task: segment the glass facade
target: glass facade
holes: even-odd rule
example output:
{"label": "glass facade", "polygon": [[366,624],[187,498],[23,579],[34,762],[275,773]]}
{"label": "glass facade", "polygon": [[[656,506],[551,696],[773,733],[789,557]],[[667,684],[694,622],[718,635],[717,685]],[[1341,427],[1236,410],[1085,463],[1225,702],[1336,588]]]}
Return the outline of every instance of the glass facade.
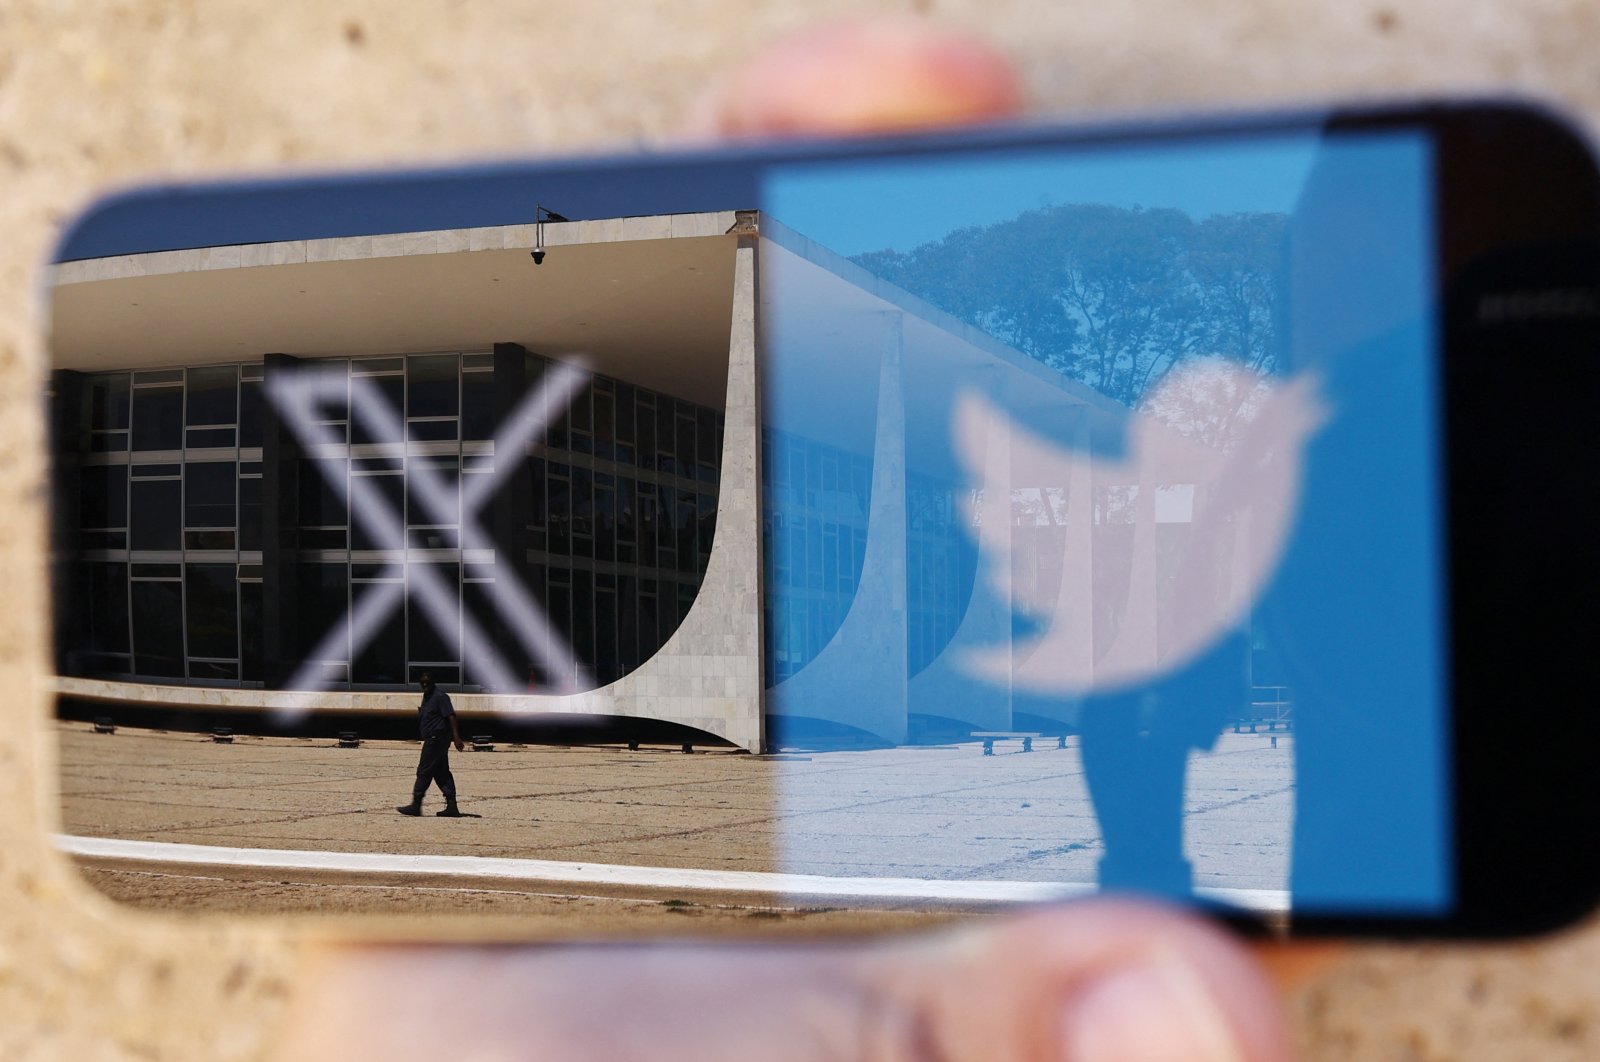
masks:
{"label": "glass facade", "polygon": [[[58,547],[72,562],[58,567],[70,584],[59,663],[64,674],[207,685],[281,686],[304,666],[333,688],[382,689],[407,685],[425,668],[442,683],[488,689],[463,630],[481,630],[528,690],[606,685],[642,664],[671,636],[695,599],[709,558],[716,518],[722,427],[720,412],[606,377],[591,376],[562,415],[521,453],[496,453],[495,432],[511,403],[540,385],[552,362],[504,345],[495,351],[307,360],[96,374],[56,373]],[[497,605],[496,582],[514,579],[527,589],[571,652],[561,667],[529,658]],[[316,375],[319,401],[304,414],[328,444],[303,445],[267,400],[265,389],[277,373]],[[351,637],[351,610],[366,594],[397,591],[396,602],[363,645]],[[509,459],[517,463],[474,508],[473,482]],[[377,395],[396,417],[369,416],[351,406],[352,389]],[[422,582],[444,588],[444,607],[427,606],[417,591]]]}
{"label": "glass facade", "polygon": [[763,433],[763,520],[764,586],[765,683],[773,687],[795,674],[816,656],[838,630],[856,594],[864,566],[871,487],[871,459],[792,433],[766,429]]}
{"label": "glass facade", "polygon": [[[767,594],[764,599],[765,682],[772,687],[793,676],[818,655],[838,630],[855,599],[865,565],[872,482],[872,459],[798,434],[770,429],[763,431],[763,540]],[[921,673],[949,644],[971,598],[976,572],[977,553],[960,507],[962,486],[911,474],[906,481],[907,676]]]}

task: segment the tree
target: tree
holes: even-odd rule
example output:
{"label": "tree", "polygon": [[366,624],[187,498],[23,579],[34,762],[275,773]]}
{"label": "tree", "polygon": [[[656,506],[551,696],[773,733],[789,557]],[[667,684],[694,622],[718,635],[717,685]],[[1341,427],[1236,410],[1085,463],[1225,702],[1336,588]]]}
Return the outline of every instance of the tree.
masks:
{"label": "tree", "polygon": [[856,255],[854,262],[1066,375],[1131,406],[1177,364],[1192,357],[1218,354],[1270,372],[1276,352],[1275,325],[1281,299],[1285,216],[1267,213],[1219,215],[1197,222],[1182,211],[1088,204],[1041,208],[987,226],[966,228],[907,252],[887,250]]}

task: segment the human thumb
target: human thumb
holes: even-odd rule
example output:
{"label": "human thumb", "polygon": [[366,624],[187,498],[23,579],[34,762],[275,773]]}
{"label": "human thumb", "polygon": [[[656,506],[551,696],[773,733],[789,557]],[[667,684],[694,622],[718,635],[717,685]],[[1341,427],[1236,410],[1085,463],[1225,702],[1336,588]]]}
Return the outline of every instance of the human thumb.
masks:
{"label": "human thumb", "polygon": [[341,948],[320,952],[300,984],[279,1056],[284,1059],[606,1059],[866,1059],[882,1062],[1046,1061],[1053,1062],[1264,1062],[1289,1058],[1289,1040],[1280,1004],[1262,971],[1239,942],[1194,916],[1158,907],[1117,901],[1086,901],[923,936],[803,944],[690,942],[498,947],[444,946]]}

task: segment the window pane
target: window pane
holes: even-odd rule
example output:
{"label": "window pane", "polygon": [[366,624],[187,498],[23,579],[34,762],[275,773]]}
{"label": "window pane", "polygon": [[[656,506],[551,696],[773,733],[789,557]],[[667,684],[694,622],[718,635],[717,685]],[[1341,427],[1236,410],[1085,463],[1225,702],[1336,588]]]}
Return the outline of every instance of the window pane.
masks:
{"label": "window pane", "polygon": [[176,550],[180,548],[181,480],[136,480],[131,484],[131,508],[130,547],[135,550]]}
{"label": "window pane", "polygon": [[137,563],[132,565],[132,578],[165,579],[177,580],[181,578],[182,572],[181,564],[146,563]]}
{"label": "window pane", "polygon": [[696,496],[692,491],[684,490],[677,492],[677,509],[675,519],[675,528],[678,546],[677,567],[680,572],[691,573],[697,571],[698,539],[697,508]]}
{"label": "window pane", "polygon": [[132,613],[132,627],[134,634],[134,672],[142,676],[180,678],[184,676],[183,641],[183,626],[174,619],[181,616],[183,606],[180,581],[140,581],[131,584]]}
{"label": "window pane", "polygon": [[547,514],[549,529],[549,552],[559,556],[568,556],[571,552],[570,530],[572,513],[570,481],[567,476],[571,466],[552,463],[549,467]]}
{"label": "window pane", "polygon": [[692,408],[685,403],[678,403],[679,413],[676,419],[677,440],[676,447],[678,473],[685,477],[693,477],[695,473],[694,461],[696,425]]}
{"label": "window pane", "polygon": [[239,446],[244,447],[258,447],[262,445],[263,407],[264,400],[261,381],[241,381],[240,388],[239,431]]}
{"label": "window pane", "polygon": [[426,572],[436,576],[444,588],[448,603],[441,624],[435,622],[432,614],[422,607],[422,595],[412,586],[408,587],[406,614],[410,641],[408,655],[410,662],[447,661],[460,661],[459,564],[419,564],[411,566],[410,576],[413,581]]}
{"label": "window pane", "polygon": [[593,397],[593,409],[594,421],[593,430],[595,455],[609,459],[613,456],[616,433],[614,395],[608,392],[596,391]]}
{"label": "window pane", "polygon": [[[495,545],[493,538],[493,517],[481,507],[473,521],[463,521],[463,549],[493,549]],[[466,485],[463,490],[471,489],[471,484],[478,483],[481,491],[487,473],[469,472],[463,481]]]}
{"label": "window pane", "polygon": [[126,429],[129,425],[129,407],[131,379],[127,373],[94,376],[90,382],[91,413],[90,426],[93,430]]}
{"label": "window pane", "polygon": [[304,550],[341,550],[347,548],[347,532],[345,528],[323,529],[301,529],[297,531],[297,547]]}
{"label": "window pane", "polygon": [[628,576],[621,576],[618,580],[617,604],[618,650],[619,672],[625,674],[637,668],[640,662],[639,653],[638,579]]}
{"label": "window pane", "polygon": [[591,405],[595,396],[592,377],[590,384],[580,391],[569,408],[569,423],[572,430],[588,433],[592,432],[593,424]]}
{"label": "window pane", "polygon": [[673,405],[672,400],[663,396],[659,401],[660,406],[656,420],[656,439],[658,455],[655,467],[663,471],[676,472]]}
{"label": "window pane", "polygon": [[295,623],[298,658],[307,659],[330,632],[338,631],[340,637],[320,660],[346,660],[348,653],[348,631],[347,566],[342,563],[304,563],[296,567],[299,595],[299,614]]}
{"label": "window pane", "polygon": [[236,438],[236,429],[232,427],[215,428],[186,429],[184,444],[186,448],[193,449],[216,448],[231,448],[235,446]]}
{"label": "window pane", "polygon": [[647,482],[636,483],[635,500],[637,511],[638,532],[637,539],[640,546],[640,562],[648,567],[654,566],[656,545],[658,504],[656,490],[656,486]]}
{"label": "window pane", "polygon": [[[571,613],[572,594],[570,586],[556,582],[552,579],[549,584],[545,606],[551,623],[569,646],[574,644]],[[538,677],[545,687],[556,685],[560,680],[567,677],[548,674],[541,669]]]}
{"label": "window pane", "polygon": [[186,566],[185,593],[187,610],[188,656],[234,658],[238,657],[236,582],[236,567],[231,564],[191,564]]}
{"label": "window pane", "polygon": [[409,685],[415,686],[424,672],[430,673],[436,684],[442,687],[456,686],[460,683],[460,666],[432,664],[430,665],[412,665],[408,667],[408,675]]}
{"label": "window pane", "polygon": [[577,568],[572,573],[572,644],[574,652],[580,662],[593,673],[596,666],[596,652],[594,626],[595,598],[592,573]]}
{"label": "window pane", "polygon": [[406,459],[407,494],[406,517],[408,526],[454,526],[459,524],[459,458],[430,456]]}
{"label": "window pane", "polygon": [[[368,645],[357,654],[354,667],[353,682],[368,684],[404,685],[406,680],[405,669],[406,642],[405,637],[405,612],[394,608]],[[378,587],[371,585],[359,585],[354,589],[358,601],[361,594],[376,591]]]}
{"label": "window pane", "polygon": [[407,358],[407,404],[406,413],[407,417],[457,416],[459,412],[457,355],[452,354],[413,356]]}
{"label": "window pane", "polygon": [[230,528],[235,526],[235,485],[237,481],[237,466],[235,462],[186,463],[184,471],[185,501],[185,526],[200,528]]}
{"label": "window pane", "polygon": [[458,437],[458,420],[451,419],[434,421],[412,421],[407,424],[407,437],[409,441],[426,442],[455,441]]}
{"label": "window pane", "polygon": [[240,582],[238,589],[240,609],[241,677],[246,681],[263,681],[262,665],[263,648],[262,615],[263,583],[258,582]]}
{"label": "window pane", "polygon": [[615,438],[617,442],[631,446],[635,440],[634,424],[635,390],[631,385],[619,383],[616,391],[615,422]]}
{"label": "window pane", "polygon": [[258,478],[240,479],[238,485],[239,525],[239,549],[244,550],[262,550],[263,528],[263,520],[261,500],[262,479]]}
{"label": "window pane", "polygon": [[81,526],[89,529],[112,528],[125,528],[127,524],[127,467],[122,465],[92,465],[83,467],[80,485],[81,511]]}
{"label": "window pane", "polygon": [[632,543],[636,541],[635,483],[630,479],[619,477],[617,481],[615,506],[616,510],[616,538],[619,543]]}
{"label": "window pane", "polygon": [[[494,584],[485,582],[468,582],[463,584],[463,601],[467,615],[477,623],[491,643],[487,646],[464,645],[466,680],[491,692],[518,692],[525,687],[529,676],[524,668],[520,670],[514,662],[520,659],[522,650],[501,618],[499,611],[490,595]],[[492,649],[512,670],[511,678],[522,684],[510,690],[491,689],[486,675],[474,669],[474,648],[479,650]]]}
{"label": "window pane", "polygon": [[641,580],[639,603],[639,640],[641,661],[648,660],[661,647],[662,641],[658,628],[658,599],[656,589],[658,583],[654,580]]}
{"label": "window pane", "polygon": [[235,662],[191,660],[188,668],[190,680],[198,682],[233,681],[239,679],[239,665]]}
{"label": "window pane", "polygon": [[615,681],[621,674],[618,652],[617,621],[617,596],[615,590],[610,588],[597,588],[595,599],[595,678],[600,685]]}
{"label": "window pane", "polygon": [[470,440],[487,440],[493,437],[495,425],[495,378],[493,372],[475,372],[462,374],[462,438]]}
{"label": "window pane", "polygon": [[571,474],[572,548],[574,556],[593,556],[594,508],[593,475],[588,469],[574,465]]}
{"label": "window pane", "polygon": [[608,562],[616,560],[616,492],[613,476],[597,476],[595,492],[595,559]]}
{"label": "window pane", "polygon": [[141,388],[133,393],[132,448],[137,451],[182,449],[182,405],[183,391],[181,387]]}
{"label": "window pane", "polygon": [[[352,520],[352,548],[360,550],[403,548],[404,534],[400,519],[403,511],[404,491],[404,479],[401,474],[352,477],[352,488],[361,485],[372,488],[384,501],[384,507],[357,511],[357,519]],[[369,528],[369,524],[378,530],[376,534]]]}
{"label": "window pane", "polygon": [[658,486],[658,509],[656,517],[657,531],[657,566],[664,568],[673,568],[676,563],[676,534],[674,526],[677,504],[677,491],[673,488],[665,486]]}
{"label": "window pane", "polygon": [[637,410],[637,447],[639,467],[646,469],[656,469],[655,440],[655,411],[652,405],[646,405],[642,395]]}
{"label": "window pane", "polygon": [[119,563],[91,563],[86,565],[89,620],[89,652],[94,653],[125,653],[129,652],[128,583],[127,565]]}
{"label": "window pane", "polygon": [[315,411],[317,421],[331,423],[348,421],[348,361],[341,359],[328,359],[300,363],[294,371],[312,374],[317,380],[318,399]]}
{"label": "window pane", "polygon": [[229,425],[237,423],[237,371],[235,365],[194,368],[188,370],[185,410],[185,422],[187,426]]}
{"label": "window pane", "polygon": [[299,524],[306,527],[330,526],[335,527],[347,525],[346,505],[342,493],[348,462],[342,458],[324,459],[303,459],[299,460]]}
{"label": "window pane", "polygon": [[235,549],[236,538],[234,529],[212,529],[208,530],[185,530],[183,536],[184,550],[220,550],[231,551]]}
{"label": "window pane", "polygon": [[546,523],[545,463],[542,459],[534,458],[527,463],[530,495],[529,512],[529,526],[535,528],[543,528]]}
{"label": "window pane", "polygon": [[361,381],[361,390],[375,390],[383,401],[382,417],[358,414],[352,418],[350,440],[352,444],[381,443],[398,443],[402,441],[402,431],[405,385],[405,378],[399,374],[366,378]]}

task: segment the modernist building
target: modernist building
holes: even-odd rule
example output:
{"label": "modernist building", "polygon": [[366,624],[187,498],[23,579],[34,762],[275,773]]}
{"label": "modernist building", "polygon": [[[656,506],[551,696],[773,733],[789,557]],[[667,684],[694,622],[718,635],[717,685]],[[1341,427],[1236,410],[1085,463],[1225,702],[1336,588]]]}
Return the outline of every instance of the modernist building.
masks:
{"label": "modernist building", "polygon": [[[429,669],[467,712],[573,713],[669,720],[758,751],[777,717],[818,719],[902,742],[915,711],[977,729],[1008,729],[1024,698],[1003,682],[973,680],[962,654],[1011,635],[1012,602],[973,592],[994,542],[961,533],[971,487],[917,466],[927,433],[945,431],[918,385],[929,366],[956,366],[989,393],[1079,419],[1086,433],[1124,410],[753,210],[451,230],[184,249],[67,261],[55,266],[52,315],[58,661],[62,694],[110,701],[409,713],[417,673]],[[790,418],[764,400],[777,375],[789,394],[809,392],[838,419]],[[1011,536],[1072,533],[1035,487],[1036,518],[1018,516]],[[537,408],[572,363],[585,374],[548,409]],[[1007,439],[991,437],[985,453],[1006,485]],[[814,352],[804,361],[773,362],[772,350]],[[535,237],[548,249],[541,266],[528,260]]]}

